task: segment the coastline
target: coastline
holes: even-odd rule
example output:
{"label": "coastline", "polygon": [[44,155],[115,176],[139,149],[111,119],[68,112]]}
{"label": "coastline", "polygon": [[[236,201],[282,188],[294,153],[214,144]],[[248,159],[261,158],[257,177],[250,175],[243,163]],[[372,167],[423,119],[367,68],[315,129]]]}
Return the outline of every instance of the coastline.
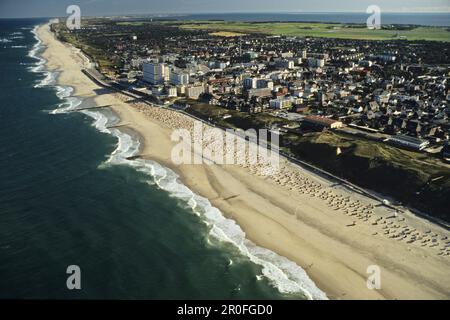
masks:
{"label": "coastline", "polygon": [[[267,179],[249,173],[246,169],[235,166],[175,165],[170,161],[171,147],[175,144],[170,140],[171,128],[164,123],[142,113],[142,107],[123,102],[117,94],[105,92],[91,81],[80,71],[90,63],[80,55],[78,50],[55,40],[46,24],[38,29],[39,37],[46,46],[44,57],[50,70],[59,70],[58,85],[72,85],[76,96],[93,99],[97,105],[109,105],[118,116],[121,123],[137,132],[143,139],[142,154],[145,159],[153,160],[176,173],[187,187],[207,199],[228,218],[235,220],[244,231],[247,238],[257,245],[271,250],[303,267],[317,286],[333,299],[366,299],[401,298],[412,299],[421,298],[430,299],[435,298],[448,299],[450,294],[449,271],[449,257],[438,257],[432,248],[412,247],[392,239],[373,236],[374,228],[364,225],[346,227],[354,218],[338,214],[315,197],[298,193]],[[382,271],[382,289],[378,291],[366,289],[366,270],[369,265],[379,265]],[[444,230],[417,217],[406,217],[422,228],[441,234],[449,234]],[[329,182],[306,171],[299,170],[304,177],[325,185]],[[370,201],[343,189],[338,191],[361,201]]]}
{"label": "coastline", "polygon": [[[32,71],[46,74],[45,78],[40,81],[35,87],[44,87],[49,86],[56,89],[56,95],[63,101],[56,109],[47,111],[51,114],[64,114],[72,112],[80,112],[95,120],[92,124],[98,131],[114,136],[118,141],[117,147],[105,162],[100,164],[99,168],[112,165],[123,165],[130,166],[152,178],[152,184],[157,184],[160,189],[164,190],[172,196],[185,202],[192,210],[205,224],[214,226],[208,234],[224,244],[228,242],[238,249],[242,255],[254,263],[262,267],[262,275],[256,275],[257,280],[261,280],[264,275],[272,285],[289,298],[298,297],[304,299],[326,299],[326,294],[319,290],[304,271],[294,263],[263,248],[259,248],[255,244],[248,240],[240,227],[233,220],[225,218],[209,201],[193,192],[183,184],[178,174],[167,166],[162,165],[149,159],[129,160],[144,151],[144,138],[140,131],[134,130],[139,121],[132,126],[122,121],[125,117],[118,118],[120,111],[109,106],[100,110],[94,109],[104,103],[121,103],[112,95],[96,101],[95,96],[81,95],[76,92],[81,88],[72,86],[72,82],[61,81],[58,77],[62,74],[61,67],[48,67],[53,63],[39,55],[33,55],[39,62],[40,69]],[[89,63],[89,59],[76,49],[70,48],[84,62]],[[102,87],[94,86],[91,90],[102,90]],[[48,64],[44,70],[42,60]],[[79,72],[83,79],[89,79]],[[50,76],[54,81],[46,81]],[[39,47],[39,41],[34,47]],[[115,128],[120,125],[120,129]]]}

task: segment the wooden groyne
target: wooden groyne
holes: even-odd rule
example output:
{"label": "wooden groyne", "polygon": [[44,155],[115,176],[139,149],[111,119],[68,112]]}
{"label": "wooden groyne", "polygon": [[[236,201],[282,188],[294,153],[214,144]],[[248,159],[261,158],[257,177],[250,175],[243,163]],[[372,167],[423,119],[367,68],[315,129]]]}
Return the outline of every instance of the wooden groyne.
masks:
{"label": "wooden groyne", "polygon": [[121,123],[123,124],[120,124],[109,126],[106,128],[109,129],[124,127],[129,126],[129,124],[125,123]]}
{"label": "wooden groyne", "polygon": [[132,156],[125,158],[128,160],[134,160],[139,159],[143,157],[142,155],[134,155],[136,156]]}
{"label": "wooden groyne", "polygon": [[90,107],[80,108],[73,110],[69,111],[72,112],[77,112],[85,110],[89,110],[100,109],[111,107],[111,105],[105,105],[103,106],[98,106]]}

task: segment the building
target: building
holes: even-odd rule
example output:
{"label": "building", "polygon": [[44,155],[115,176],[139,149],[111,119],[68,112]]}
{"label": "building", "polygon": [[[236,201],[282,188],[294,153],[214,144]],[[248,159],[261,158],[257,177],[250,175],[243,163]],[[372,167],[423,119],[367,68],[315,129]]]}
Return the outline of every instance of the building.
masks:
{"label": "building", "polygon": [[211,61],[208,66],[211,69],[217,69],[222,70],[228,67],[229,62],[217,61]]}
{"label": "building", "polygon": [[192,86],[186,87],[186,89],[185,93],[186,97],[193,99],[198,99],[200,95],[204,93],[205,91],[205,89],[203,85],[198,85],[196,86]]}
{"label": "building", "polygon": [[341,128],[343,127],[343,123],[340,121],[321,116],[310,115],[303,118],[303,123],[314,127],[334,129]]}
{"label": "building", "polygon": [[396,56],[391,54],[382,54],[375,57],[385,62],[394,62],[396,60]]}
{"label": "building", "polygon": [[243,82],[244,89],[253,89],[257,88],[258,79],[256,78],[245,78]]}
{"label": "building", "polygon": [[283,97],[282,99],[281,97],[279,98],[270,100],[269,103],[270,107],[274,109],[286,109],[291,107],[292,105],[292,99],[290,98]]}
{"label": "building", "polygon": [[325,61],[324,59],[314,58],[308,58],[308,65],[311,67],[324,67],[325,63]]}
{"label": "building", "polygon": [[250,77],[244,79],[243,84],[244,89],[249,90],[254,89],[258,89],[269,88],[271,91],[273,88],[273,81],[269,79],[265,79],[251,78]]}
{"label": "building", "polygon": [[186,92],[186,86],[184,85],[181,85],[177,86],[177,95],[180,96],[185,96]]}
{"label": "building", "polygon": [[289,69],[294,69],[295,63],[293,60],[280,60],[276,62],[276,66],[280,68]]}
{"label": "building", "polygon": [[163,63],[144,63],[143,66],[143,80],[153,85],[158,84],[163,84],[164,82],[169,80],[170,73],[169,69],[167,65]]}
{"label": "building", "polygon": [[260,89],[264,88],[268,88],[268,89],[272,90],[274,85],[272,80],[264,79],[258,79],[256,83],[256,88]]}
{"label": "building", "polygon": [[170,97],[177,97],[177,88],[175,87],[168,87],[166,88],[167,94],[167,96]]}
{"label": "building", "polygon": [[293,57],[293,53],[289,51],[287,52],[282,52],[281,55],[282,58],[291,58]]}
{"label": "building", "polygon": [[251,51],[249,51],[244,54],[244,58],[250,61],[255,59],[258,58],[258,53]]}
{"label": "building", "polygon": [[270,97],[272,94],[272,90],[269,88],[258,88],[254,89],[249,89],[247,92],[247,96],[249,99],[253,97]]}
{"label": "building", "polygon": [[145,61],[145,59],[139,58],[133,58],[132,60],[131,58],[130,65],[134,68],[141,68],[143,64]]}
{"label": "building", "polygon": [[171,84],[176,85],[185,85],[189,84],[189,74],[183,72],[179,72],[172,70],[171,69],[170,76],[170,80]]}
{"label": "building", "polygon": [[392,144],[409,149],[415,150],[416,151],[420,151],[427,147],[429,143],[429,141],[424,140],[417,138],[404,135],[395,135],[397,136],[392,136],[386,139],[385,141]]}

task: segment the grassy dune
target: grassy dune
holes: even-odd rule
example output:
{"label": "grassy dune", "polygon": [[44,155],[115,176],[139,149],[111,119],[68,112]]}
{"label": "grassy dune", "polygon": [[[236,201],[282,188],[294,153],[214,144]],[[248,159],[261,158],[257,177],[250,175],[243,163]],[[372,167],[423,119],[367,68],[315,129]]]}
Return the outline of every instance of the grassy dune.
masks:
{"label": "grassy dune", "polygon": [[[287,138],[290,142],[291,152],[298,157],[337,175],[345,178],[359,185],[376,191],[382,194],[391,196],[405,204],[444,220],[450,221],[447,211],[442,209],[450,206],[450,172],[447,166],[438,159],[430,157],[424,154],[397,148],[381,143],[342,135],[331,132],[324,132],[305,137],[292,136]],[[336,151],[337,146],[341,148],[342,153],[338,155]]]}

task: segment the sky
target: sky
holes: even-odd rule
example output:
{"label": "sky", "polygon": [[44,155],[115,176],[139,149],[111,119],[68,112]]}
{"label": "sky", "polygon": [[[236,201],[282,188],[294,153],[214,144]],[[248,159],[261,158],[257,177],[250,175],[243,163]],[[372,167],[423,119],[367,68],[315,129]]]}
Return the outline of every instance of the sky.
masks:
{"label": "sky", "polygon": [[74,4],[80,7],[82,15],[90,16],[111,15],[142,14],[166,14],[189,13],[266,12],[364,12],[369,5],[378,5],[383,12],[450,12],[450,0],[318,0],[314,1],[310,0],[0,0],[0,18],[39,17],[59,17],[66,16],[66,8],[70,5]]}

